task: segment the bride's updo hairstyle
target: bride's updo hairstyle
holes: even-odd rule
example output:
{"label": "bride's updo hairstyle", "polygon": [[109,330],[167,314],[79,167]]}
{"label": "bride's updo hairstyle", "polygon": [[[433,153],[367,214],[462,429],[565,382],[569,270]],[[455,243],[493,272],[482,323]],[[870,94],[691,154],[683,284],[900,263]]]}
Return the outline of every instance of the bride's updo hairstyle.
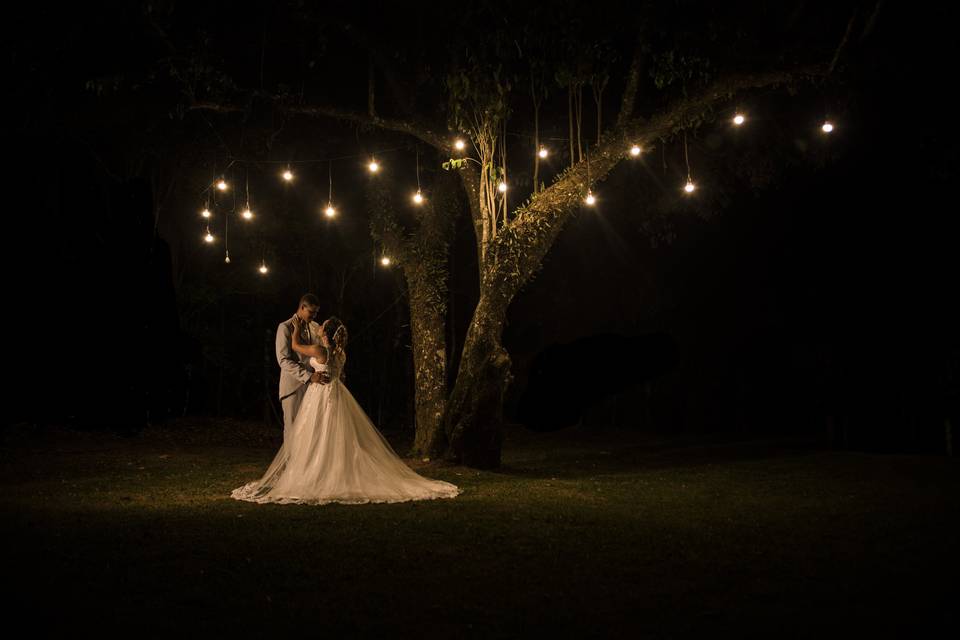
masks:
{"label": "bride's updo hairstyle", "polygon": [[343,352],[347,344],[348,339],[347,328],[337,316],[332,316],[324,322],[323,328],[326,335],[331,344],[334,345],[334,351],[339,352]]}

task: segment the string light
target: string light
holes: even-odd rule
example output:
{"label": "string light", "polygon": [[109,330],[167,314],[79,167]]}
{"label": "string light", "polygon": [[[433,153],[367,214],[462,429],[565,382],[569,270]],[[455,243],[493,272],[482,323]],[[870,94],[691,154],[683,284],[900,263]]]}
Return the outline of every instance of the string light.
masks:
{"label": "string light", "polygon": [[683,190],[688,194],[692,194],[695,189],[695,186],[692,180],[689,161],[687,141],[687,133],[685,128],[684,131],[684,143],[685,161],[687,169],[688,178]]}
{"label": "string light", "polygon": [[[687,194],[693,194],[697,189],[697,184],[693,182],[689,159],[687,133],[684,129],[684,150],[687,172],[687,179],[682,190]],[[333,218],[338,214],[332,198],[332,161],[329,161],[330,191],[327,205],[323,211],[326,217]],[[426,201],[422,192],[419,175],[419,149],[417,163],[417,190],[412,196],[413,204],[420,205]],[[247,193],[246,206],[240,214],[246,220],[252,220],[255,216],[250,206],[249,189],[249,175],[247,175],[246,188]],[[215,188],[221,192],[227,192],[231,186],[226,180],[224,175],[214,181]],[[583,200],[587,206],[595,206],[598,199],[589,186]],[[738,109],[731,119],[733,125],[739,127],[745,123],[746,115]],[[209,196],[207,202],[200,212],[202,218],[209,221],[213,215]],[[826,118],[820,126],[822,133],[829,134],[834,131],[836,125]],[[369,172],[373,174],[380,172],[380,163],[372,156],[367,165]],[[208,222],[203,239],[206,244],[213,244],[217,239],[212,232]],[[546,147],[540,144],[537,148],[537,155],[542,159],[549,157],[551,151]],[[629,155],[633,157],[641,156],[643,149],[635,144],[629,147]],[[286,182],[292,182],[295,177],[289,166],[281,175]],[[497,190],[504,195],[508,190],[508,184],[504,178],[497,183]],[[459,151],[466,149],[466,142],[458,137],[452,144]],[[263,257],[257,271],[264,276],[270,271]],[[384,268],[393,265],[390,256],[382,255],[379,262]],[[591,184],[589,150],[586,155],[587,175],[587,185]],[[224,264],[232,264],[229,249],[225,250]],[[229,220],[230,216],[226,216],[224,220]]]}
{"label": "string light", "polygon": [[584,201],[588,206],[592,206],[595,204],[596,200],[589,185],[592,184],[590,164],[589,144],[587,144],[585,157],[586,161],[587,177],[587,181],[588,189]]}
{"label": "string light", "polygon": [[417,147],[416,152],[416,167],[417,189],[416,193],[412,196],[412,200],[417,206],[423,203],[424,199],[421,192],[421,187],[419,175],[419,147]]}
{"label": "string light", "polygon": [[244,210],[241,214],[244,219],[250,221],[253,217],[253,213],[250,207],[249,186],[249,171],[247,171],[246,178],[246,206]]}
{"label": "string light", "polygon": [[[230,263],[229,250],[229,225],[231,216],[227,215],[228,216],[224,216],[224,239],[225,261],[228,265]],[[247,189],[249,193],[249,185]]]}
{"label": "string light", "polygon": [[336,210],[333,204],[332,199],[332,160],[328,164],[329,191],[328,196],[328,205],[324,211],[325,215],[329,218],[333,218],[336,214]]}

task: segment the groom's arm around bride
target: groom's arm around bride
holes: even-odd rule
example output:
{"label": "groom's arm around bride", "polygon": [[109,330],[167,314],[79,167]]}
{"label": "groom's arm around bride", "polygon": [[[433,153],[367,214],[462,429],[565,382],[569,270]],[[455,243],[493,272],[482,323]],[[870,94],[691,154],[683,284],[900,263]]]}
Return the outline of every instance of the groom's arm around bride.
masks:
{"label": "groom's arm around bride", "polygon": [[314,372],[307,361],[301,360],[300,355],[294,352],[291,345],[292,341],[293,323],[289,319],[278,326],[276,338],[276,350],[277,360],[281,370],[280,399],[300,389],[306,383],[322,383],[327,382],[322,373]]}

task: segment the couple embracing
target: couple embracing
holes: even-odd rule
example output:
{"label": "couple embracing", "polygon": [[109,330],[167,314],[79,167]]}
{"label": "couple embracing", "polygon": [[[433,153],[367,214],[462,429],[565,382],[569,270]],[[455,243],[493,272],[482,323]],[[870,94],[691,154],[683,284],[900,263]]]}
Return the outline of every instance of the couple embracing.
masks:
{"label": "couple embracing", "polygon": [[420,476],[407,466],[377,429],[344,384],[348,334],[346,326],[336,317],[330,317],[321,324],[313,321],[319,309],[319,300],[311,293],[301,298],[297,312],[278,326],[276,349],[280,369],[280,394],[284,417],[284,436],[282,445],[262,477],[233,490],[230,497],[256,503],[345,504],[379,503],[456,497],[461,491],[453,484]]}

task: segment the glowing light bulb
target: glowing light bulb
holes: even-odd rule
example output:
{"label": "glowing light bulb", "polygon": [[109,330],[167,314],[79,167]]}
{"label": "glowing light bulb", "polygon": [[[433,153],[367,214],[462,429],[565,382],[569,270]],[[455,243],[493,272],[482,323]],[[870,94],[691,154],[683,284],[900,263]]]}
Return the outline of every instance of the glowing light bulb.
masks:
{"label": "glowing light bulb", "polygon": [[202,217],[205,218],[210,218],[212,214],[211,213],[208,208],[204,208],[201,213]]}
{"label": "glowing light bulb", "polygon": [[465,142],[461,139],[457,139],[454,144],[454,146],[457,150],[461,151],[465,149]]}
{"label": "glowing light bulb", "polygon": [[248,206],[241,214],[243,218],[247,220],[251,220],[253,217],[253,213]]}
{"label": "glowing light bulb", "polygon": [[498,186],[498,190],[502,193],[506,192],[508,187],[506,183],[503,181],[501,181]]}
{"label": "glowing light bulb", "polygon": [[282,175],[283,178],[288,182],[292,181],[294,177],[293,173],[288,169],[287,168]]}
{"label": "glowing light bulb", "polygon": [[832,132],[834,128],[834,125],[828,121],[827,121],[825,122],[824,122],[821,128],[823,132],[828,133]]}
{"label": "glowing light bulb", "polygon": [[324,212],[327,217],[330,218],[334,217],[336,214],[336,210],[332,204],[333,203],[329,203]]}
{"label": "glowing light bulb", "polygon": [[420,191],[418,190],[413,196],[412,198],[414,203],[418,204],[418,205],[422,203],[424,199]]}
{"label": "glowing light bulb", "polygon": [[695,190],[695,186],[693,182],[689,180],[688,181],[684,187],[685,192],[690,193],[691,193]]}
{"label": "glowing light bulb", "polygon": [[585,198],[585,203],[588,205],[594,205],[596,201],[596,199],[592,192],[588,190],[588,192]]}
{"label": "glowing light bulb", "polygon": [[207,243],[211,243],[214,241],[214,237],[208,230],[205,236],[204,239]]}
{"label": "glowing light bulb", "polygon": [[738,126],[743,124],[745,120],[745,118],[742,114],[738,113],[734,116],[733,121],[733,123]]}
{"label": "glowing light bulb", "polygon": [[268,270],[267,266],[262,262],[260,268],[259,266],[259,271],[261,274],[265,274],[269,271]]}
{"label": "glowing light bulb", "polygon": [[225,180],[221,179],[216,184],[217,188],[221,191],[225,191],[228,189],[228,185]]}
{"label": "glowing light bulb", "polygon": [[538,154],[540,158],[546,158],[548,155],[548,150],[544,147],[540,147]]}
{"label": "glowing light bulb", "polygon": [[386,256],[383,256],[380,261],[383,266],[388,266],[392,263],[391,262],[390,258]]}
{"label": "glowing light bulb", "polygon": [[368,164],[368,168],[371,173],[376,173],[379,169],[379,164],[374,160],[370,160],[372,161]]}
{"label": "glowing light bulb", "polygon": [[635,157],[640,155],[641,152],[641,148],[637,145],[633,145],[630,150],[630,154]]}
{"label": "glowing light bulb", "polygon": [[231,262],[230,259],[229,254],[227,254],[225,258],[225,263],[229,264]]}

